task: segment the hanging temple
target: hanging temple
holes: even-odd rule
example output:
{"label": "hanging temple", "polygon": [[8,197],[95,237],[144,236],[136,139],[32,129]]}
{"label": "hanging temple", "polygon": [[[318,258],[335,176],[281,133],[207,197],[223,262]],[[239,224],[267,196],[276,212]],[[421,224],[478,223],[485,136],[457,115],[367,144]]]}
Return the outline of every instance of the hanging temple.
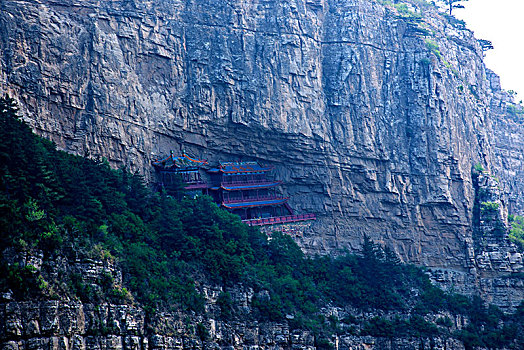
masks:
{"label": "hanging temple", "polygon": [[210,195],[219,206],[239,216],[243,222],[251,226],[259,226],[281,224],[312,220],[316,219],[315,214],[296,214],[288,202],[290,197],[284,197],[279,194],[278,190],[283,181],[273,180],[267,177],[274,168],[270,166],[263,166],[255,162],[219,162],[216,167],[210,167],[207,160],[200,160],[190,156],[183,152],[181,156],[177,156],[171,151],[170,155],[163,159],[155,159],[152,163],[157,172],[159,182],[157,186],[170,194],[177,190],[175,186],[182,180],[183,184],[183,190],[193,195],[204,194]]}

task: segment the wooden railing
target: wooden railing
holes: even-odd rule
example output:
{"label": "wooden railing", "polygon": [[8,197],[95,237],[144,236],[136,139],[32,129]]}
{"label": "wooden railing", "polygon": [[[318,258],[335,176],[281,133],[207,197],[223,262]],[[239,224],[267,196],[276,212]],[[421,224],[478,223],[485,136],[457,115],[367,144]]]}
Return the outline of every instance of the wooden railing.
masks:
{"label": "wooden railing", "polygon": [[275,217],[255,219],[242,220],[242,222],[250,226],[256,226],[269,225],[289,223],[310,220],[316,220],[316,214],[301,214],[299,215],[295,215]]}
{"label": "wooden railing", "polygon": [[225,187],[232,186],[248,186],[253,185],[251,186],[264,185],[268,185],[277,183],[281,185],[282,181],[276,181],[260,180],[256,180],[254,181],[239,181],[225,182],[221,182],[221,185]]}
{"label": "wooden railing", "polygon": [[224,199],[223,202],[224,204],[239,203],[251,202],[264,201],[273,200],[290,199],[287,197],[280,197],[273,195],[269,195],[267,196],[259,196],[247,198],[245,196],[242,200],[242,198],[228,199]]}

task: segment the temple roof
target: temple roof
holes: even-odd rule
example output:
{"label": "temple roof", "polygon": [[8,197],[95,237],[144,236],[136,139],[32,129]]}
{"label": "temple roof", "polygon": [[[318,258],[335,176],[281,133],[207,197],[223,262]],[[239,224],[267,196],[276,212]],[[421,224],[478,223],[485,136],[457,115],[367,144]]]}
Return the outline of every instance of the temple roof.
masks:
{"label": "temple roof", "polygon": [[278,199],[273,199],[263,200],[255,201],[257,200],[247,202],[227,203],[222,203],[222,206],[229,209],[247,208],[252,207],[268,206],[275,205],[279,205],[284,203],[288,201],[289,198],[276,198]]}
{"label": "temple roof", "polygon": [[210,169],[209,172],[221,172],[227,174],[253,173],[261,173],[269,171],[274,168],[269,166],[265,167],[260,165],[256,162],[221,162],[218,168]]}
{"label": "temple roof", "polygon": [[184,153],[180,156],[174,156],[173,151],[169,156],[163,159],[157,159],[152,162],[153,166],[158,169],[165,170],[175,171],[195,169],[203,165],[207,164],[207,160],[199,160],[195,158],[191,157]]}

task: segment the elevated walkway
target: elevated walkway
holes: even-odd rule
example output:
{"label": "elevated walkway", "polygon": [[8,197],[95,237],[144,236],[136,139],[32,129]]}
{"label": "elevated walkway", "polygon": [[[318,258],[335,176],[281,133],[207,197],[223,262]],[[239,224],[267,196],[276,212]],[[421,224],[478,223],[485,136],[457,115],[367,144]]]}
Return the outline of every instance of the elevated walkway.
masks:
{"label": "elevated walkway", "polygon": [[222,202],[222,206],[229,209],[236,209],[243,208],[258,207],[276,205],[280,205],[286,202],[289,198],[285,197],[285,198],[277,198],[269,196],[270,197],[262,197],[249,199],[224,201]]}
{"label": "elevated walkway", "polygon": [[256,219],[242,220],[242,222],[250,226],[258,226],[271,225],[280,224],[291,223],[310,220],[316,220],[316,214],[302,214],[300,215],[295,215],[275,217]]}
{"label": "elevated walkway", "polygon": [[245,182],[225,183],[221,183],[220,189],[221,188],[227,191],[250,190],[262,189],[276,187],[283,183],[280,181],[254,181],[252,182]]}

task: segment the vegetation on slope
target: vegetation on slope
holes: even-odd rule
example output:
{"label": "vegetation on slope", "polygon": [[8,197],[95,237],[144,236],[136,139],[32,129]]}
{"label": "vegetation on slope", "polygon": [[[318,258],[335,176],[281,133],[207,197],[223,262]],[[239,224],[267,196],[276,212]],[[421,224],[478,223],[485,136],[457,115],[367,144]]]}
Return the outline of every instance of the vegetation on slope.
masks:
{"label": "vegetation on slope", "polygon": [[521,251],[524,251],[524,217],[517,215],[509,215],[509,219],[510,227],[509,237],[514,243],[518,245]]}
{"label": "vegetation on slope", "polygon": [[[387,337],[451,335],[451,319],[444,319],[436,324],[428,322],[424,316],[444,310],[453,315],[465,315],[472,321],[456,335],[471,347],[477,345],[496,347],[522,342],[524,307],[509,317],[493,307],[485,308],[479,299],[471,300],[463,296],[445,293],[432,285],[423,271],[413,266],[401,264],[392,251],[380,247],[366,238],[360,255],[348,254],[339,258],[319,257],[307,258],[289,236],[274,234],[271,240],[257,230],[242,224],[238,217],[220,209],[207,197],[177,199],[147,190],[138,175],[132,175],[124,170],[114,171],[103,161],[95,161],[57,151],[52,143],[34,135],[24,123],[18,120],[14,103],[7,97],[0,100],[0,243],[4,249],[0,263],[0,292],[12,292],[15,299],[69,297],[88,302],[138,302],[151,312],[157,309],[189,309],[204,314],[204,300],[195,285],[203,283],[228,286],[241,284],[256,291],[252,304],[257,320],[288,320],[292,327],[308,328],[319,334],[341,331],[340,324],[359,323],[356,319],[341,320],[324,318],[320,311],[324,305],[351,306],[362,310],[398,312],[410,316],[402,318],[375,317],[349,331],[357,334]],[[47,263],[40,270],[31,265],[9,262],[8,255],[40,251],[44,253],[44,262],[64,257],[73,262],[79,257],[92,257],[117,264],[123,270],[123,285],[119,285],[109,274],[100,280],[96,289],[72,271],[62,271],[62,275],[53,278],[49,272],[53,267]],[[222,319],[235,318],[240,314],[225,291],[218,299]]]}

